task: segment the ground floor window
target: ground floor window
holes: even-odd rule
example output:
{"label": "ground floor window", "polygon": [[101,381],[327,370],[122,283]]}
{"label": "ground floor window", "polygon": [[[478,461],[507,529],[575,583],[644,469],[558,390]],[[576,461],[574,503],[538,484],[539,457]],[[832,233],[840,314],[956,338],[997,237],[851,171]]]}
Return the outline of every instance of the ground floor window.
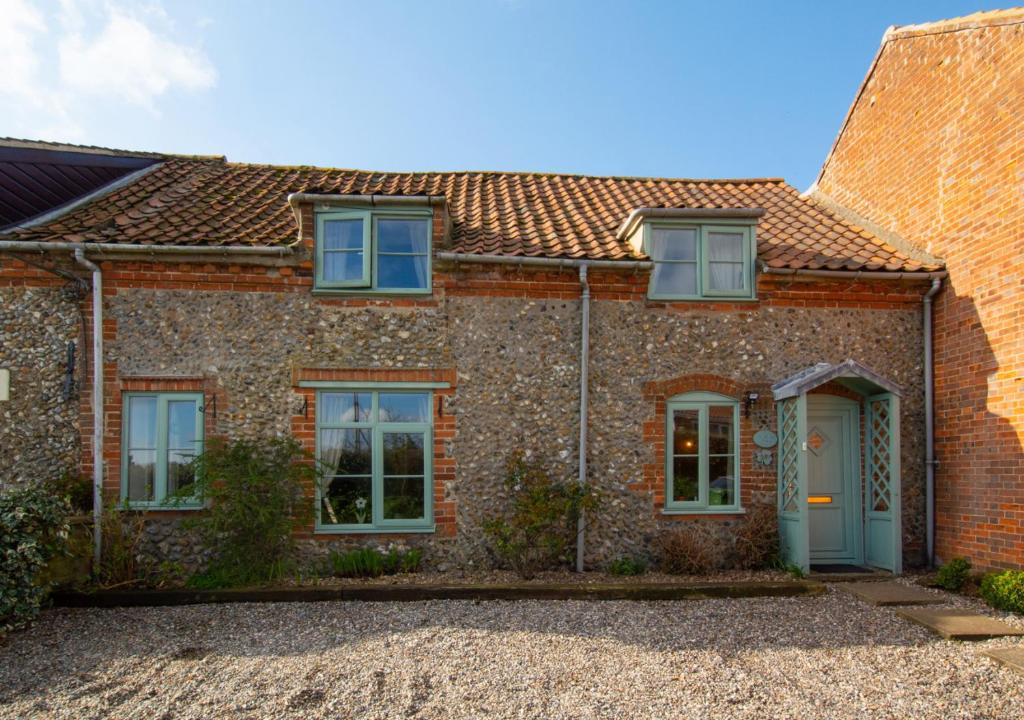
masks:
{"label": "ground floor window", "polygon": [[317,397],[317,456],[322,475],[317,491],[317,529],[342,532],[363,532],[430,529],[432,525],[432,393],[423,391],[379,390],[346,390],[321,390]]}
{"label": "ground floor window", "polygon": [[188,505],[198,503],[189,496],[195,480],[193,461],[203,448],[203,395],[196,393],[173,393],[127,393],[124,397],[122,444],[122,498],[134,506]]}
{"label": "ground floor window", "polygon": [[739,510],[739,402],[715,393],[688,393],[671,398],[666,405],[667,427],[666,456],[666,510],[707,512]]}

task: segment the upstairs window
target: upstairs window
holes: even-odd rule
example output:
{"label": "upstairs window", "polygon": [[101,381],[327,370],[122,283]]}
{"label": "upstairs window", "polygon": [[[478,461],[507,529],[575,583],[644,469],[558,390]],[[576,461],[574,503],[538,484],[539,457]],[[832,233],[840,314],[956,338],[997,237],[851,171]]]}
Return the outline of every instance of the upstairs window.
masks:
{"label": "upstairs window", "polygon": [[752,225],[671,223],[649,222],[644,229],[647,252],[654,263],[648,295],[653,299],[754,298],[753,283],[754,234]]}
{"label": "upstairs window", "polygon": [[316,248],[316,289],[349,291],[366,291],[401,294],[430,292],[431,254],[431,216],[429,212],[389,210],[383,211],[353,210],[317,213]]}

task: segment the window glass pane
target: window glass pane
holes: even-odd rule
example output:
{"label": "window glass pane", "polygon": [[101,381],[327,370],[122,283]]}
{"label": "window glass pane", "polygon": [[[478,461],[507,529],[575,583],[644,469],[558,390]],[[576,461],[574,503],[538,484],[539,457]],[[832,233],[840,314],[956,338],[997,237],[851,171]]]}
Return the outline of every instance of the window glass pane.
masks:
{"label": "window glass pane", "polygon": [[744,284],[743,279],[744,267],[742,263],[724,263],[717,262],[709,264],[709,283],[710,289],[717,290],[742,290]]}
{"label": "window glass pane", "polygon": [[383,474],[387,476],[404,475],[424,475],[424,435],[420,433],[384,433],[383,438]]}
{"label": "window glass pane", "polygon": [[324,280],[330,282],[339,282],[359,280],[363,279],[363,251],[324,251],[323,256],[323,262],[322,275]]}
{"label": "window glass pane", "polygon": [[708,232],[708,261],[714,261],[743,262],[743,235],[739,233]]}
{"label": "window glass pane", "polygon": [[377,221],[377,248],[380,253],[413,253],[426,254],[428,250],[428,219],[406,219],[382,218]]}
{"label": "window glass pane", "polygon": [[371,393],[331,393],[321,393],[320,398],[321,405],[320,420],[322,424],[330,425],[337,424],[370,422],[372,409]]}
{"label": "window glass pane", "polygon": [[372,437],[370,429],[334,429],[336,430],[321,430],[320,450],[321,462],[326,473],[330,475],[368,475],[372,473]]}
{"label": "window glass pane", "polygon": [[168,420],[168,448],[182,450],[192,450],[196,448],[196,400],[173,400],[167,402]]}
{"label": "window glass pane", "polygon": [[690,454],[697,454],[699,450],[699,411],[695,409],[687,409],[683,410],[674,410],[673,415],[674,430],[673,437],[673,453],[677,455]]}
{"label": "window glass pane", "polygon": [[735,487],[734,456],[713,456],[709,457],[709,485],[708,502],[710,506],[735,505]]}
{"label": "window glass pane", "polygon": [[655,228],[651,230],[652,249],[651,256],[654,261],[667,260],[696,261],[697,230],[693,228]]}
{"label": "window glass pane", "polygon": [[127,496],[130,501],[151,501],[155,499],[154,493],[156,460],[156,450],[128,450],[128,479]]}
{"label": "window glass pane", "polygon": [[324,222],[324,236],[322,240],[324,250],[363,250],[363,220],[359,218],[342,220],[329,220]]}
{"label": "window glass pane", "polygon": [[386,476],[383,480],[383,519],[421,519],[425,517],[424,487],[424,477],[390,478]]}
{"label": "window glass pane", "polygon": [[147,448],[152,449],[156,447],[156,409],[157,401],[155,397],[129,397],[129,448]]}
{"label": "window glass pane", "polygon": [[392,255],[378,254],[377,259],[378,266],[377,273],[377,287],[397,289],[425,289],[427,285],[427,255]]}
{"label": "window glass pane", "polygon": [[320,520],[322,524],[372,524],[372,477],[344,477],[329,479],[324,490],[320,510]]}
{"label": "window glass pane", "polygon": [[431,413],[430,402],[430,395],[426,393],[381,393],[379,397],[379,404],[380,422],[429,422]]}
{"label": "window glass pane", "polygon": [[733,426],[734,410],[732,406],[709,406],[709,454],[730,454],[734,452],[733,444],[734,436]]}
{"label": "window glass pane", "polygon": [[695,263],[655,263],[652,275],[652,286],[655,294],[672,295],[697,295],[697,267]]}
{"label": "window glass pane", "polygon": [[672,500],[676,502],[696,502],[699,498],[699,458],[695,456],[686,456],[682,457],[675,457],[673,461],[673,495]]}
{"label": "window glass pane", "polygon": [[171,496],[179,493],[184,496],[189,494],[190,490],[194,483],[195,476],[193,464],[194,454],[190,452],[181,452],[169,451],[168,456],[167,479],[167,495]]}

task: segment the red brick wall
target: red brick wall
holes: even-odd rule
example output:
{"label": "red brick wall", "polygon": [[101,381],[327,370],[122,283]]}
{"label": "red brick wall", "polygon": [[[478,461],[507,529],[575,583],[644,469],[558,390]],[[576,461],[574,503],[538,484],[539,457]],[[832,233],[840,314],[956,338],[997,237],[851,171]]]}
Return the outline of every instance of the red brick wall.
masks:
{"label": "red brick wall", "polygon": [[1024,45],[1024,10],[992,15],[988,22],[966,27],[953,22],[889,35],[818,184],[818,189],[842,205],[895,232],[918,247],[945,259],[950,276],[935,311],[937,456],[937,555],[942,561],[961,554],[983,567],[1024,567],[1024,405],[1024,265]]}

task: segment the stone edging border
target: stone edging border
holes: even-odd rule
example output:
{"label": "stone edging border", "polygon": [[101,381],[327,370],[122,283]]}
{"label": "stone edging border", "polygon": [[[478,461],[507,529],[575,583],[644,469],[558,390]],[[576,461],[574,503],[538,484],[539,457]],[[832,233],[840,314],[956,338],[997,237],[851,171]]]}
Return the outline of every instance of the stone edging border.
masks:
{"label": "stone edging border", "polygon": [[825,593],[825,585],[812,581],[791,581],[787,582],[734,582],[694,584],[601,584],[579,585],[563,584],[459,585],[358,585],[329,587],[229,589],[223,590],[101,590],[93,592],[59,591],[51,594],[51,601],[58,607],[120,607],[171,606],[216,603],[354,601],[377,602],[383,601],[394,602],[436,600],[615,600],[658,601],[772,597],[817,596]]}

